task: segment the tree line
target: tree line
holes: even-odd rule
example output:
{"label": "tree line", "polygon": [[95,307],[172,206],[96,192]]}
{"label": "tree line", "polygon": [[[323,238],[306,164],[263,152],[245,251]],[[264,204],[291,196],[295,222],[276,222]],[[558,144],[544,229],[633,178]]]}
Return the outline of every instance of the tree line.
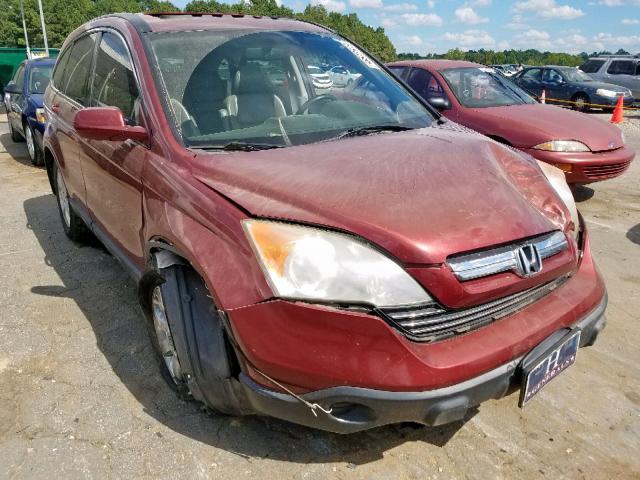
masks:
{"label": "tree line", "polygon": [[[309,5],[301,12],[296,12],[288,7],[278,6],[274,0],[262,0],[240,1],[235,4],[220,3],[214,0],[193,0],[184,7],[186,12],[206,12],[237,13],[253,15],[290,17],[313,22],[330,28],[359,44],[382,61],[390,61],[396,59],[396,50],[382,27],[375,28],[365,25],[355,13],[343,14],[328,11],[321,5]],[[80,25],[95,17],[116,12],[164,12],[181,11],[167,0],[42,0],[49,47],[59,48],[68,34]],[[3,0],[4,7],[0,10],[0,46],[21,47],[25,46],[19,0]],[[24,0],[25,20],[31,48],[44,46],[38,13],[37,0]]]}
{"label": "tree line", "polygon": [[554,65],[577,66],[581,65],[587,58],[602,55],[626,55],[630,53],[624,49],[620,49],[614,53],[608,51],[592,52],[591,54],[584,52],[577,54],[560,53],[547,51],[543,52],[535,49],[521,50],[512,50],[497,51],[484,49],[464,51],[456,48],[449,50],[443,54],[431,54],[421,55],[417,53],[399,53],[397,57],[401,60],[438,59],[463,60],[487,65],[498,64],[546,65]]}
{"label": "tree line", "polygon": [[[576,55],[565,53],[543,52],[533,49],[496,51],[483,49],[464,51],[456,48],[441,54],[396,53],[395,48],[382,27],[375,28],[364,24],[355,13],[344,14],[327,11],[322,5],[309,5],[301,12],[296,12],[290,8],[278,5],[275,0],[240,0],[235,4],[222,3],[215,0],[193,0],[183,9],[188,12],[205,12],[238,13],[252,15],[289,17],[316,23],[330,28],[359,44],[382,61],[421,59],[454,59],[471,61],[487,65],[508,63],[528,65],[554,64],[572,66],[578,66],[588,57],[612,52],[594,52],[590,55],[585,52]],[[95,17],[116,12],[169,12],[181,10],[167,0],[42,0],[49,44],[53,48],[60,47],[68,34],[80,25]],[[25,47],[19,0],[3,0],[4,7],[0,11],[0,46]],[[37,0],[24,0],[25,21],[31,47],[40,47],[44,46],[38,13]],[[615,54],[628,54],[621,49]]]}

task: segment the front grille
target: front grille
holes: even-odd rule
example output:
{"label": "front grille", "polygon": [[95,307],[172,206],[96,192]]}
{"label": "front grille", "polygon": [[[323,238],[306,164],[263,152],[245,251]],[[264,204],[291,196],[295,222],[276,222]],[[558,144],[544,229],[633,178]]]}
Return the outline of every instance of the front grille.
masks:
{"label": "front grille", "polygon": [[557,288],[567,280],[569,276],[565,275],[545,284],[490,302],[480,305],[463,309],[454,310],[445,308],[436,303],[432,303],[419,306],[399,308],[385,308],[380,310],[381,315],[391,324],[412,340],[423,342],[433,342],[471,331],[516,312],[537,301]]}
{"label": "front grille", "polygon": [[589,178],[596,178],[605,177],[616,176],[624,172],[629,166],[631,162],[627,161],[622,163],[606,165],[597,165],[587,166],[583,167],[585,175]]}

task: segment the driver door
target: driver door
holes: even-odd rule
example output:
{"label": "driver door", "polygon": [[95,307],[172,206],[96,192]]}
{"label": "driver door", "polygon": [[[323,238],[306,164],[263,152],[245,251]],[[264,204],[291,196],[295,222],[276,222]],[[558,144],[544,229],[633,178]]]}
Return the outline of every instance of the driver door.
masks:
{"label": "driver door", "polygon": [[[113,247],[134,264],[139,264],[143,259],[142,229],[143,225],[142,212],[142,184],[141,175],[148,153],[148,146],[133,140],[99,140],[81,139],[79,152],[85,179],[87,203],[94,223],[112,242]],[[94,70],[90,82],[90,107],[119,107],[128,124],[134,125],[144,124],[141,113],[139,91],[129,50],[121,37],[106,30],[101,36],[97,50]]]}

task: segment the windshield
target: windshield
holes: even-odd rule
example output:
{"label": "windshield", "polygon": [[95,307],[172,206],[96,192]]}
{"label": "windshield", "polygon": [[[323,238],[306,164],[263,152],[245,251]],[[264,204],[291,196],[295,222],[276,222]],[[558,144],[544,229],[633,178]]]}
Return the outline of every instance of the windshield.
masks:
{"label": "windshield", "polygon": [[[159,33],[148,34],[160,72],[160,88],[166,92],[168,113],[173,117],[175,133],[187,147],[217,148],[250,143],[261,147],[299,145],[342,137],[357,130],[368,134],[429,126],[434,119],[430,111],[363,52],[347,41],[334,35],[291,31],[224,30]],[[360,78],[361,82],[334,82],[315,77],[319,74],[329,77],[318,65],[343,66]]]}
{"label": "windshield", "polygon": [[491,68],[466,67],[447,69],[440,72],[445,79],[459,102],[466,107],[479,108],[537,103],[535,99],[508,79],[498,74]]}
{"label": "windshield", "polygon": [[568,82],[590,82],[594,81],[592,77],[578,69],[561,69],[560,72],[564,78]]}
{"label": "windshield", "polygon": [[29,86],[29,93],[36,94],[44,94],[45,90],[49,83],[52,73],[53,65],[41,65],[37,66],[32,66],[30,70],[28,86]]}

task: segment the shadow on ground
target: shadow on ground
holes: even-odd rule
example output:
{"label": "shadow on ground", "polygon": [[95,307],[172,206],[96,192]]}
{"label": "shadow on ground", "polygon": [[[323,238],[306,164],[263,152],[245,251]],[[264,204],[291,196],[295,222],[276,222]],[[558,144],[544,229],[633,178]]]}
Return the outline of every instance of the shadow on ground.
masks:
{"label": "shadow on ground", "polygon": [[637,224],[628,230],[626,234],[627,239],[628,239],[632,242],[638,245],[640,245],[640,224]]}
{"label": "shadow on ground", "polygon": [[11,135],[8,133],[0,134],[0,143],[2,146],[1,151],[4,149],[14,160],[24,165],[33,167],[34,168],[40,168],[33,166],[30,160],[26,146],[25,142],[15,142],[11,139]]}
{"label": "shadow on ground", "polygon": [[576,202],[582,202],[586,201],[590,199],[594,196],[595,192],[592,188],[585,186],[577,186],[572,188],[573,195]]}
{"label": "shadow on ground", "polygon": [[389,426],[347,436],[336,435],[291,424],[275,419],[255,416],[243,417],[231,417],[203,412],[196,403],[180,401],[161,378],[136,299],[135,286],[116,261],[100,248],[75,245],[66,238],[62,230],[54,195],[46,195],[27,200],[24,205],[29,227],[37,238],[45,254],[46,263],[54,268],[63,282],[63,286],[41,285],[33,286],[31,290],[34,294],[69,298],[75,301],[94,330],[98,346],[121,381],[142,405],[146,413],[171,429],[185,436],[247,458],[254,457],[270,458],[303,463],[318,463],[344,461],[358,465],[382,458],[384,452],[408,441],[419,441],[443,447],[476,412],[471,412],[464,421],[441,427],[431,428],[408,424]]}

